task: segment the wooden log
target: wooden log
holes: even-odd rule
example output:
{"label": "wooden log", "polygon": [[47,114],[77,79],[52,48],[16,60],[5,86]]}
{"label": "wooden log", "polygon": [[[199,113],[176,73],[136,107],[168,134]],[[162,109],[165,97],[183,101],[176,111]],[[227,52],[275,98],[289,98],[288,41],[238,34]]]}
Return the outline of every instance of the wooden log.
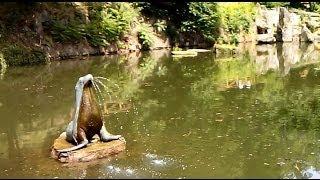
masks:
{"label": "wooden log", "polygon": [[59,158],[57,150],[67,148],[74,146],[74,145],[66,141],[66,133],[64,132],[56,139],[55,140],[51,149],[51,157],[60,161],[61,162],[65,163],[78,162],[86,162],[98,159],[105,158],[109,156],[117,154],[125,150],[126,146],[126,142],[124,138],[122,136],[119,140],[115,140],[108,142],[103,142],[99,140],[98,136],[94,136],[94,139],[85,147],[78,150],[73,151],[65,153],[61,153]]}
{"label": "wooden log", "polygon": [[199,53],[200,52],[209,52],[212,50],[204,49],[188,49],[188,51],[194,51]]}
{"label": "wooden log", "polygon": [[197,54],[197,52],[195,51],[190,51],[186,50],[188,51],[172,51],[170,52],[174,55],[192,55],[196,56]]}

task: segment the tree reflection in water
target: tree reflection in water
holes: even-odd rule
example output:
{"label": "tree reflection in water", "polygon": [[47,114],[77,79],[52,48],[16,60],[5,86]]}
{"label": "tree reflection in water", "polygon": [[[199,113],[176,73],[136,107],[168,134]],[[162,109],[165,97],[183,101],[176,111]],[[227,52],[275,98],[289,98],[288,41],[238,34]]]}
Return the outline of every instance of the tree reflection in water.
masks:
{"label": "tree reflection in water", "polygon": [[[250,177],[262,177],[283,178],[290,177],[313,178],[318,177],[319,160],[317,147],[320,136],[319,110],[320,94],[319,63],[318,65],[319,53],[312,46],[280,44],[272,45],[248,46],[235,57],[216,57],[211,52],[201,53],[195,57],[188,57],[172,60],[169,51],[156,51],[150,54],[146,53],[128,54],[123,56],[93,57],[89,60],[77,61],[54,62],[47,66],[21,67],[7,69],[4,79],[0,81],[0,105],[1,156],[0,169],[7,170],[3,175],[26,177],[32,176],[55,177],[86,177],[205,177],[225,177],[237,178]],[[53,141],[65,128],[70,119],[70,112],[74,98],[74,86],[77,78],[87,73],[108,78],[102,82],[107,86],[108,92],[104,92],[106,123],[111,132],[124,135],[127,141],[127,152],[107,162],[75,169],[65,168],[49,158],[49,149]],[[145,153],[165,158],[148,161],[142,158]],[[175,163],[167,167],[165,162],[166,158]],[[130,170],[135,172],[131,175],[127,174]]]}

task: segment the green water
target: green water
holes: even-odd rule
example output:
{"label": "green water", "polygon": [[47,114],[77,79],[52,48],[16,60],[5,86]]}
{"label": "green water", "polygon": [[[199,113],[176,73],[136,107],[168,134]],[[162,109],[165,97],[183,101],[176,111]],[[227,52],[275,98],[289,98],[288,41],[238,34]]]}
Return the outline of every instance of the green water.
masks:
{"label": "green water", "polygon": [[[239,55],[216,57],[212,52],[200,53],[197,57],[172,58],[169,51],[155,51],[151,53],[104,57],[93,57],[83,60],[72,60],[57,62],[42,66],[8,68],[0,81],[0,174],[1,178],[30,177],[43,178],[203,178],[319,178],[320,132],[320,76],[319,52],[307,46],[289,47],[282,45],[254,49],[250,48]],[[72,166],[66,166],[50,158],[50,147],[55,139],[63,132],[70,119],[74,98],[74,87],[77,79],[88,73],[109,78],[103,82],[108,86],[103,95],[109,111],[105,120],[107,128],[111,133],[124,135],[127,142],[126,151],[116,156],[90,163],[83,163]]]}

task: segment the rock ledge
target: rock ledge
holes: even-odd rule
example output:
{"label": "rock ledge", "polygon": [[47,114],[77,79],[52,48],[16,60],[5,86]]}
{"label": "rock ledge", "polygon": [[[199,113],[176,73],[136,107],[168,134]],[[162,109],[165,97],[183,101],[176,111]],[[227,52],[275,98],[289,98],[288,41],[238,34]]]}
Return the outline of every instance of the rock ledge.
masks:
{"label": "rock ledge", "polygon": [[61,154],[59,158],[57,150],[67,148],[74,146],[74,145],[70,143],[65,140],[66,136],[66,132],[64,132],[56,139],[55,140],[51,149],[51,157],[60,161],[61,162],[65,163],[78,162],[86,162],[98,159],[105,158],[111,155],[117,154],[125,150],[126,145],[126,141],[122,136],[119,140],[115,140],[108,142],[101,142],[97,136],[95,136],[91,143],[88,144],[87,147],[74,151],[66,153]]}

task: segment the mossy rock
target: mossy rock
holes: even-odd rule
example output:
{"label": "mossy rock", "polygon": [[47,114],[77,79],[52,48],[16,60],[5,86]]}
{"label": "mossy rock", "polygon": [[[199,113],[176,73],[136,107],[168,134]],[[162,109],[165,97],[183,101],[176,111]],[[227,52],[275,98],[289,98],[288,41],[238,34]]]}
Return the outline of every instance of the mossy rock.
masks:
{"label": "mossy rock", "polygon": [[3,52],[4,58],[6,62],[9,66],[22,66],[27,65],[42,64],[46,64],[47,62],[47,60],[44,52],[40,50],[26,48],[20,45],[10,45],[4,48],[3,47]]}

